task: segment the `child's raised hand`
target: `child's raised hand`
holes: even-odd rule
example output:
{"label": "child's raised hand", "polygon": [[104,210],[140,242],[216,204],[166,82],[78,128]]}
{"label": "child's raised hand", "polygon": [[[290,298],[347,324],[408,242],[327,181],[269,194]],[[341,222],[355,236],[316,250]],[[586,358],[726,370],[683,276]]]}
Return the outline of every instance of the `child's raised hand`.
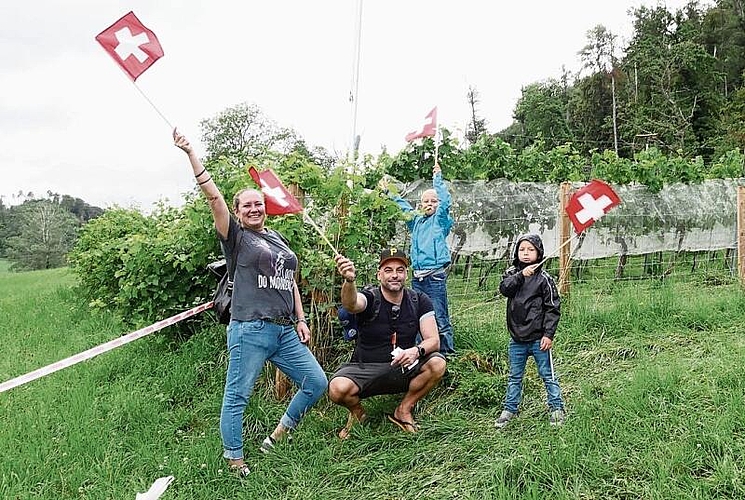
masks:
{"label": "child's raised hand", "polygon": [[537,266],[538,265],[535,264],[525,267],[522,271],[523,276],[528,277],[532,276],[535,272]]}

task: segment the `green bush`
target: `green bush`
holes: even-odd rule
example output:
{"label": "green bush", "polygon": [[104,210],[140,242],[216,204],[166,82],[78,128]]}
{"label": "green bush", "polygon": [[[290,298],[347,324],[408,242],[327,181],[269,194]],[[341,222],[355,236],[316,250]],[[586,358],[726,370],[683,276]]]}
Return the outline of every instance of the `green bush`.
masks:
{"label": "green bush", "polygon": [[[77,274],[81,290],[91,306],[112,309],[132,323],[161,319],[209,300],[216,282],[206,269],[208,263],[221,257],[210,208],[199,193],[189,194],[184,207],[176,208],[161,205],[148,217],[134,210],[118,209],[110,210],[84,227],[77,245],[70,255],[71,267]],[[373,270],[376,251],[391,238],[401,214],[395,204],[375,191],[365,190],[362,176],[348,175],[342,167],[327,171],[296,154],[283,157],[267,157],[262,168],[273,168],[286,185],[297,184],[305,194],[304,201],[309,213],[338,251],[353,259],[362,271]],[[332,327],[330,314],[323,315],[333,304],[336,275],[333,262],[334,252],[310,225],[304,224],[302,215],[271,217],[267,224],[285,235],[300,261],[302,289],[323,322],[321,331],[329,332]],[[234,192],[254,185],[245,169],[221,159],[207,166],[230,207]],[[307,309],[311,304],[304,300]]]}

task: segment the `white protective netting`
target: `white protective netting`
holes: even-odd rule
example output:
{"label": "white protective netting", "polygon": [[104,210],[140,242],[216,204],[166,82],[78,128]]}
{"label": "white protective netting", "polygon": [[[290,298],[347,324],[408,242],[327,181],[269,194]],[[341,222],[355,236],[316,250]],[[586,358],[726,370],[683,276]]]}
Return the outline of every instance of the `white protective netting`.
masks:
{"label": "white protective netting", "polygon": [[[737,188],[744,180],[726,180],[718,179],[690,185],[684,184],[667,185],[658,193],[652,193],[644,186],[612,186],[623,202],[572,242],[572,258],[585,260],[622,255],[640,255],[663,251],[697,251],[736,248]],[[505,258],[516,236],[528,232],[537,233],[543,238],[546,255],[553,255],[559,243],[559,185],[539,183],[517,183],[504,180],[487,181],[453,181],[447,183],[453,198],[452,215],[456,221],[448,241],[453,252],[463,256],[476,255],[486,260]],[[430,181],[416,181],[403,188],[404,197],[415,207],[423,190],[432,186]],[[583,183],[577,183],[574,188],[582,187]]]}

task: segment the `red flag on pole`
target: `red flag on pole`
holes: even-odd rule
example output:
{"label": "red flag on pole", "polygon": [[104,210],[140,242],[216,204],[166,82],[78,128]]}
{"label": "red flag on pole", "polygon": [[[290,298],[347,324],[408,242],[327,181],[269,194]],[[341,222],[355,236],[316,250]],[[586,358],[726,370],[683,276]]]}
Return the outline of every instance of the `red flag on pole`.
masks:
{"label": "red flag on pole", "polygon": [[576,234],[580,233],[589,227],[621,202],[620,198],[608,184],[600,180],[595,179],[574,193],[567,204],[566,211],[574,227]]}
{"label": "red flag on pole", "polygon": [[413,131],[406,135],[405,139],[408,143],[416,139],[424,137],[431,137],[435,135],[437,126],[437,108],[436,106],[426,115],[421,131]]}
{"label": "red flag on pole", "polygon": [[281,215],[299,213],[303,211],[303,207],[297,199],[285,188],[280,180],[272,170],[265,170],[259,173],[252,165],[248,170],[251,177],[259,186],[262,192],[265,196],[265,206],[267,215]]}
{"label": "red flag on pole", "polygon": [[156,61],[165,54],[155,34],[141,23],[132,11],[118,20],[108,28],[95,37],[99,43],[130,77],[134,81]]}

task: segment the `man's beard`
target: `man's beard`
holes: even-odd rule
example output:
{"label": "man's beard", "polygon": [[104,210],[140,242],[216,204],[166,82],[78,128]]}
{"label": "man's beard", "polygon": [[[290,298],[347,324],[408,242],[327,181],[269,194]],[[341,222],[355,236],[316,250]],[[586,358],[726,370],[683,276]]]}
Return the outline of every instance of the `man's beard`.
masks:
{"label": "man's beard", "polygon": [[397,292],[401,291],[404,287],[404,281],[391,282],[387,281],[382,281],[381,284],[382,287],[391,292]]}

